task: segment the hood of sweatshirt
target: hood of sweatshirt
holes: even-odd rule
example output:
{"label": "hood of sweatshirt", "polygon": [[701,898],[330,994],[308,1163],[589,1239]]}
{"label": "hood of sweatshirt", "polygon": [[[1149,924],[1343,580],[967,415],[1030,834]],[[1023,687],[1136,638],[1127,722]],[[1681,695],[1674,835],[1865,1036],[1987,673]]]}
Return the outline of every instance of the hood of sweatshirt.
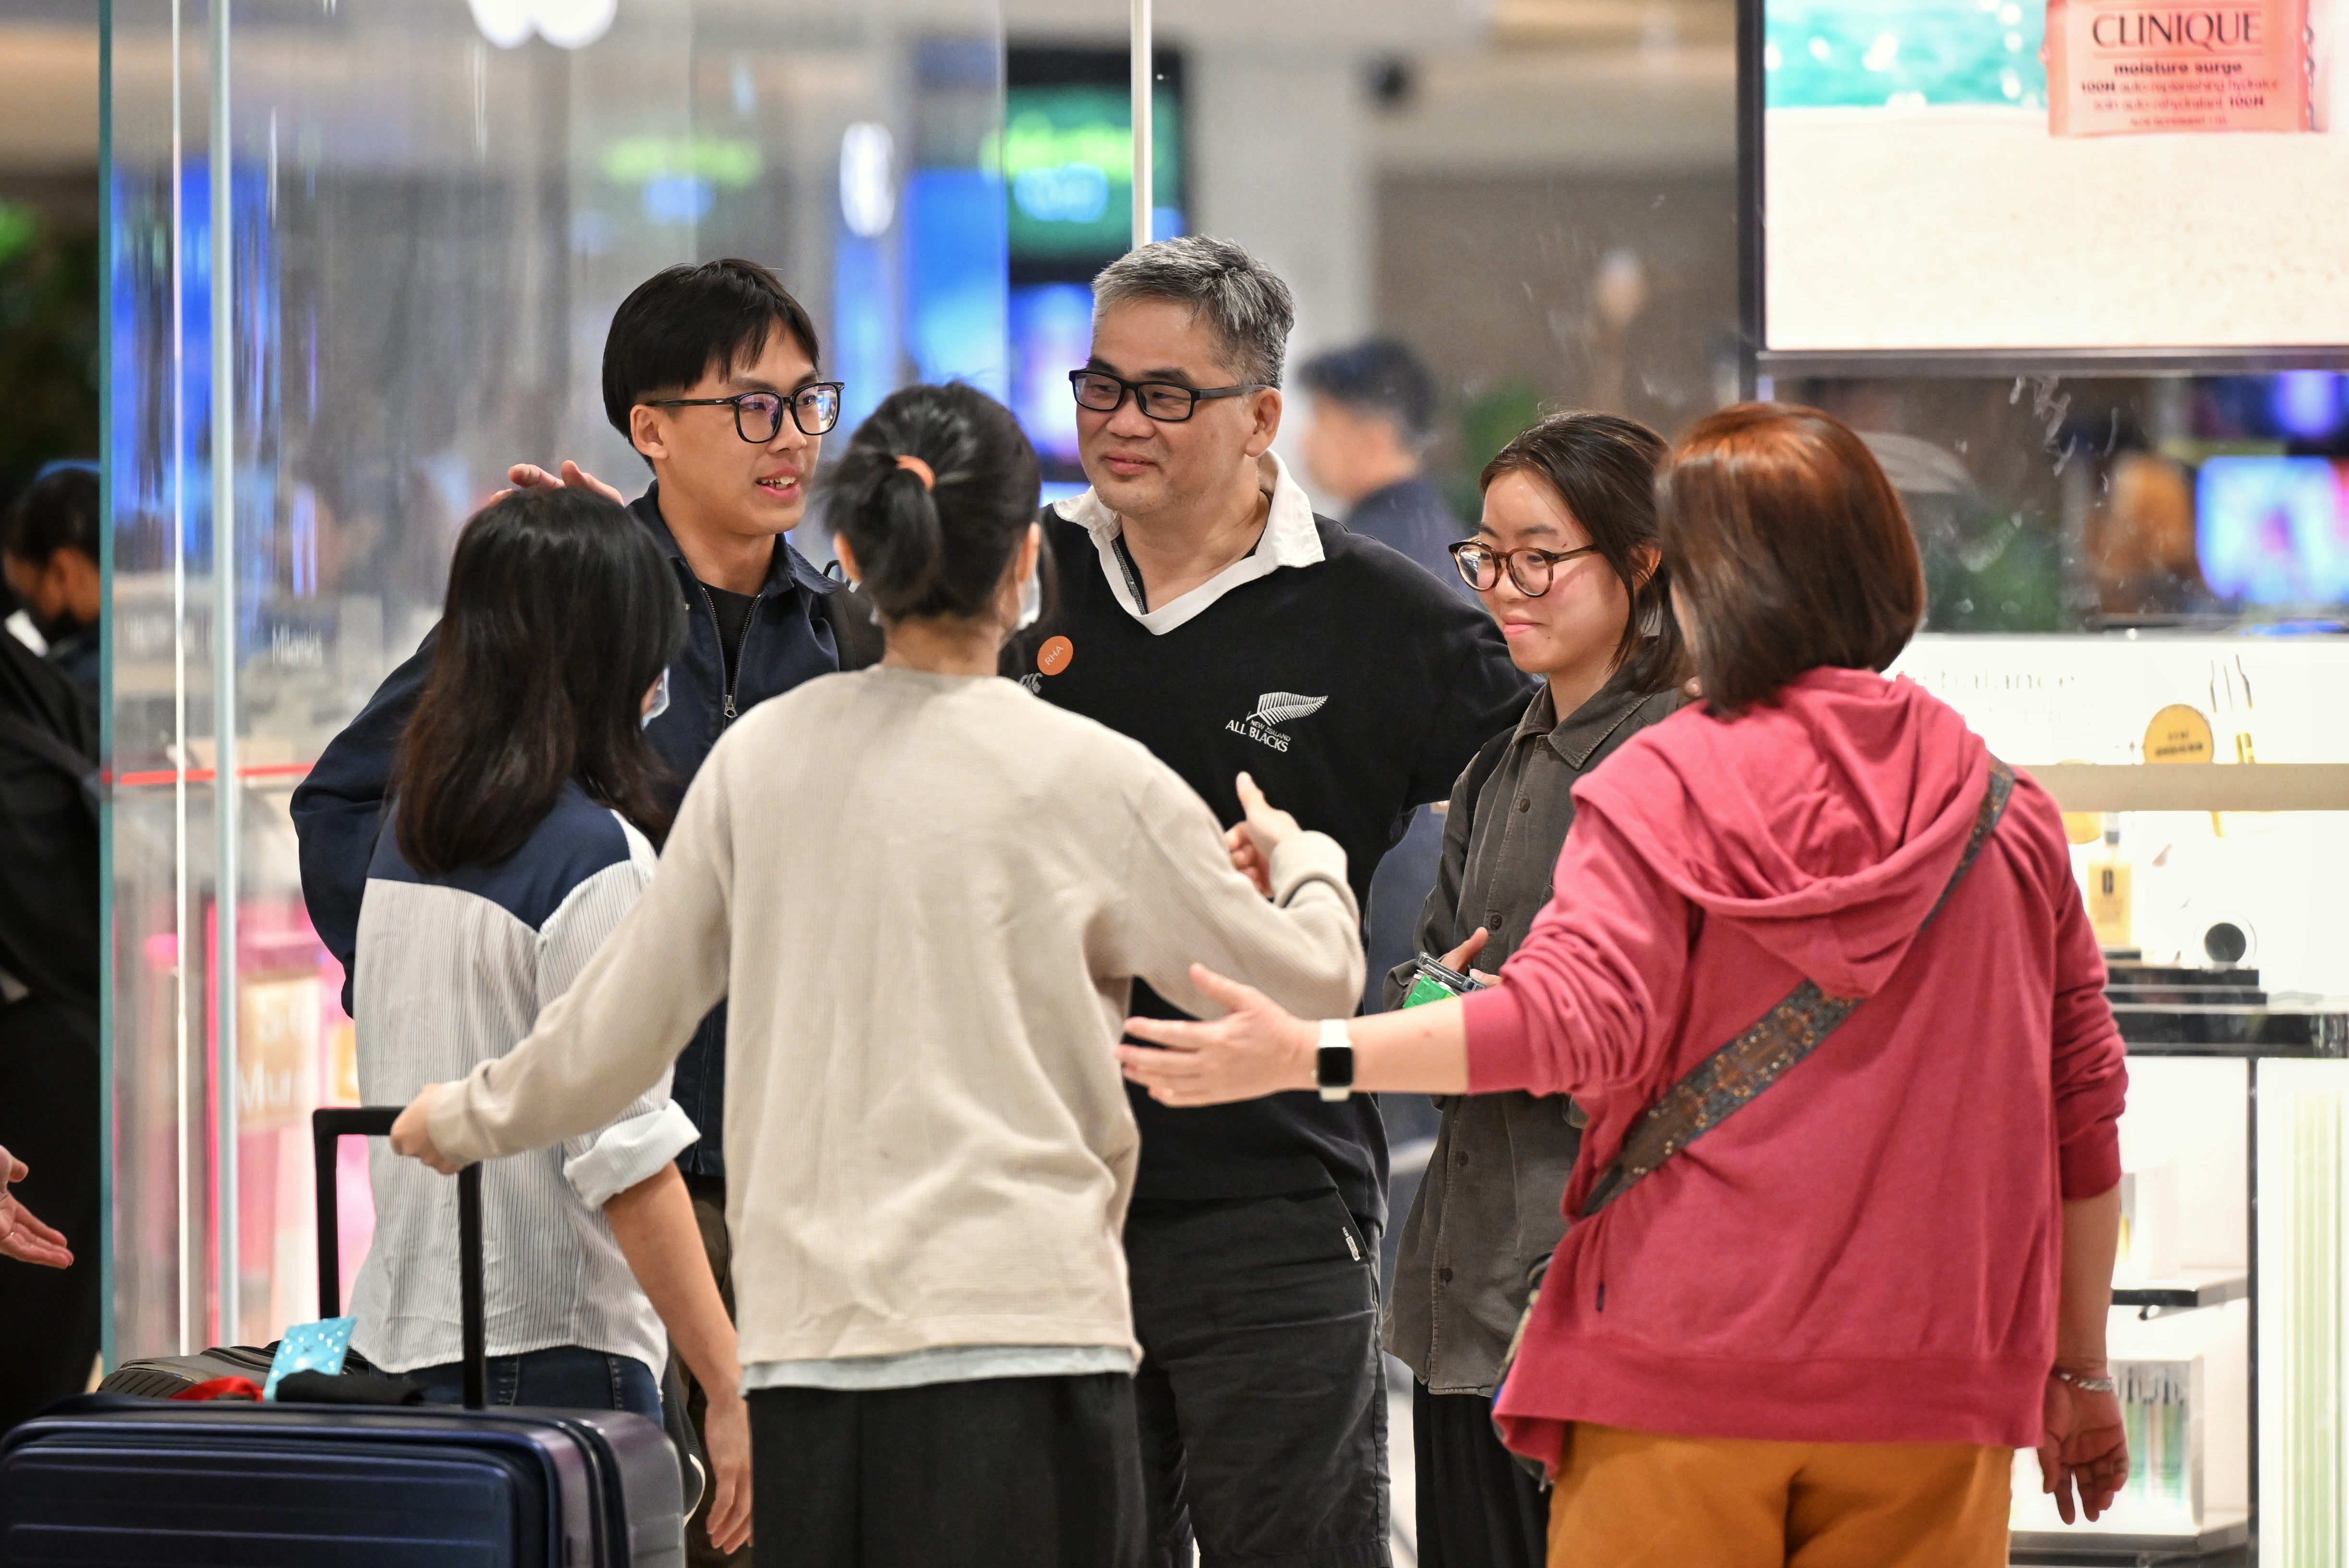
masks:
{"label": "hood of sweatshirt", "polygon": [[1889,981],[1961,861],[1988,784],[1989,751],[1956,712],[1913,683],[1855,669],[1815,668],[1788,685],[1776,703],[1726,720],[1693,706],[1642,733],[1574,789],[1578,810],[1603,815],[1664,880],[1713,918],[1732,921],[1833,996],[1866,997]]}

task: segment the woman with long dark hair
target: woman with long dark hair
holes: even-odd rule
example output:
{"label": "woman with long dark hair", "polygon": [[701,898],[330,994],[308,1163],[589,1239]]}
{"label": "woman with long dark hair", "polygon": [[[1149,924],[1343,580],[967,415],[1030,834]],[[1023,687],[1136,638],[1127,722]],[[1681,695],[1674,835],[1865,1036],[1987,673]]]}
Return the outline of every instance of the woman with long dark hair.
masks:
{"label": "woman with long dark hair", "polygon": [[1007,408],[958,385],[898,390],[861,424],[833,480],[826,513],[843,562],[886,634],[879,667],[817,679],[749,712],[730,728],[697,777],[639,912],[511,1057],[418,1097],[394,1130],[394,1146],[440,1169],[544,1145],[606,1119],[660,1076],[714,999],[729,996],[729,1221],[754,1432],[761,1549],[802,1568],[1132,1568],[1143,1559],[1143,1503],[1133,1376],[1138,1359],[1120,1233],[1138,1164],[1138,1136],[1112,1050],[1134,979],[1188,1008],[1208,1005],[1186,981],[1185,960],[1200,950],[1309,1009],[1351,1009],[1362,981],[1357,913],[1340,847],[1271,808],[1243,774],[1247,819],[1228,841],[1204,801],[1141,745],[1039,699],[996,673],[1004,642],[1040,607],[1038,460]]}
{"label": "woman with long dark hair", "polygon": [[[1441,871],[1420,917],[1416,946],[1456,972],[1501,968],[1549,901],[1558,854],[1575,816],[1573,789],[1632,738],[1679,709],[1686,670],[1656,524],[1655,472],[1666,443],[1644,425],[1608,414],[1563,413],[1543,418],[1513,438],[1482,470],[1483,510],[1476,535],[1450,548],[1459,573],[1502,629],[1516,665],[1544,681],[1519,724],[1485,744],[1461,775],[1445,812]],[[1544,1559],[1548,1496],[1495,1436],[1492,1404],[1511,1334],[1565,1229],[1559,1204],[1580,1145],[1582,1117],[1568,1097],[1516,1091],[1444,1098],[1433,1149],[1403,1227],[1384,1332],[1386,1348],[1413,1369],[1417,1553],[1423,1568],[1532,1568]],[[1415,961],[1386,977],[1386,1006],[1400,1006],[1419,975]]]}
{"label": "woman with long dark hair", "polygon": [[1644,732],[1583,785],[1551,901],[1492,986],[1460,999],[1316,1029],[1252,992],[1197,971],[1196,983],[1232,1011],[1211,1024],[1129,1019],[1129,1031],[1168,1049],[1122,1048],[1128,1073],[1171,1104],[1211,1103],[1314,1083],[1318,1045],[1360,1089],[1572,1094],[1590,1122],[1565,1201],[1573,1222],[1544,1279],[1495,1407],[1508,1446],[1553,1472],[1552,1564],[1783,1563],[1802,1568],[1990,1568],[2005,1563],[2013,1450],[2032,1446],[2063,1516],[2108,1507],[2128,1467],[2105,1336],[2118,1222],[2124,1057],[2055,803],[1919,686],[1881,676],[1923,618],[1924,577],[1899,499],[1858,437],[1816,409],[1746,404],[1702,419],[1677,448],[1661,482],[1661,541],[1705,701]]}
{"label": "woman with long dark hair", "polygon": [[[669,818],[663,768],[642,735],[686,626],[674,577],[644,530],[616,503],[570,489],[511,492],[477,513],[457,542],[432,671],[404,736],[360,913],[355,984],[360,1091],[368,1103],[404,1103],[426,1085],[504,1057],[619,926],[648,882]],[[709,1532],[725,1549],[750,1533],[749,1440],[732,1328],[708,1264],[676,1158],[699,1133],[668,1098],[667,1071],[557,1149],[490,1166],[482,1178],[491,1402],[628,1410],[659,1420],[666,1336],[711,1393],[707,1440],[714,1476]],[[354,1289],[354,1346],[378,1367],[422,1381],[430,1398],[454,1403],[460,1387],[456,1205],[450,1186],[379,1148],[371,1157],[377,1233]]]}

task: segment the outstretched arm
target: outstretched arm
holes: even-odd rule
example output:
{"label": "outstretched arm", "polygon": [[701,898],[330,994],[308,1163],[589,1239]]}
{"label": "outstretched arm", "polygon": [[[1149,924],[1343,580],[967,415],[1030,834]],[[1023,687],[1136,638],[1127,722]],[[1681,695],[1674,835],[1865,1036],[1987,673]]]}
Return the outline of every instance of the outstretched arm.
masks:
{"label": "outstretched arm", "polygon": [[65,1269],[74,1261],[65,1236],[26,1211],[7,1189],[30,1173],[27,1166],[0,1148],[0,1255],[43,1266]]}
{"label": "outstretched arm", "polygon": [[[1117,1049],[1126,1077],[1170,1106],[1209,1105],[1315,1087],[1319,1024],[1292,1016],[1260,992],[1195,965],[1189,977],[1195,989],[1226,1011],[1211,1024],[1140,1017],[1127,1019],[1126,1031],[1159,1048],[1122,1046]],[[1467,1050],[1462,1003],[1454,1000],[1353,1019],[1347,1027],[1355,1059],[1354,1088],[1358,1092],[1467,1093]]]}

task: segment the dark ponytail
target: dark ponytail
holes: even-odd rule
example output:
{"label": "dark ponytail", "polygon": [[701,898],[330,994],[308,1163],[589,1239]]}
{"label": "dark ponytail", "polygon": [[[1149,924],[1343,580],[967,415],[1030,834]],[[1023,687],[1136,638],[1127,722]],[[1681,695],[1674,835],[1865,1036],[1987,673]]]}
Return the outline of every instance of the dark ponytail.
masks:
{"label": "dark ponytail", "polygon": [[[974,617],[988,609],[1039,507],[1040,476],[1036,453],[1008,408],[970,387],[960,385],[907,387],[892,394],[859,425],[834,474],[825,521],[852,546],[864,593],[883,618]],[[920,464],[928,475],[898,461],[901,457]]]}

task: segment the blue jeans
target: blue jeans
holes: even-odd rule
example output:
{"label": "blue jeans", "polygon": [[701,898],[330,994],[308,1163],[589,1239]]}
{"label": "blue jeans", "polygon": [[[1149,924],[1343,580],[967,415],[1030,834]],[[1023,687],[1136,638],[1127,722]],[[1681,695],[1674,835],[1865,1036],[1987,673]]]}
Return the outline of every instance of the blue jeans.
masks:
{"label": "blue jeans", "polygon": [[[490,1407],[531,1407],[629,1411],[660,1422],[663,1414],[657,1379],[643,1361],[570,1345],[488,1359],[486,1401]],[[424,1387],[426,1403],[454,1405],[462,1403],[462,1362],[416,1369],[406,1376]]]}

